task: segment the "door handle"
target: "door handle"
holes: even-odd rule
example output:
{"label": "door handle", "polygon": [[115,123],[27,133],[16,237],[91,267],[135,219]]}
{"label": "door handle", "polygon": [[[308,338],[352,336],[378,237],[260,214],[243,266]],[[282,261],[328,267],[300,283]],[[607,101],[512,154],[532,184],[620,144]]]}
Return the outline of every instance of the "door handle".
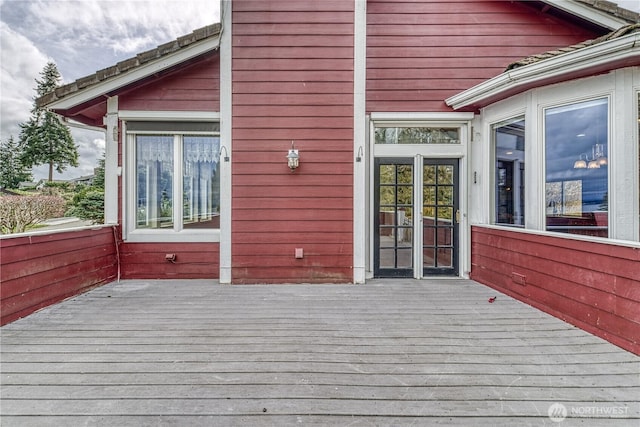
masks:
{"label": "door handle", "polygon": [[455,213],[455,220],[458,225],[461,221],[461,212],[458,208]]}

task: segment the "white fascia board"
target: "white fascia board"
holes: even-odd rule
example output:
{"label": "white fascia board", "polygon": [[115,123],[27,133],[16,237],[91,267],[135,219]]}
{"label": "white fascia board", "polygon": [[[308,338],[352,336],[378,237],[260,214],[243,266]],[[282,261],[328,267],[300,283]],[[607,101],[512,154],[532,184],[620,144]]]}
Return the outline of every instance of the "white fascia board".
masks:
{"label": "white fascia board", "polygon": [[54,101],[47,105],[47,108],[51,110],[60,109],[68,109],[105,94],[167,69],[218,48],[220,43],[220,36],[214,38],[210,38],[181,49],[174,53],[162,57],[139,66],[122,74],[87,87],[86,89],[81,89],[75,93]]}
{"label": "white fascia board", "polygon": [[615,30],[621,27],[629,24],[629,22],[611,15],[603,11],[594,8],[582,3],[572,0],[541,0],[545,3],[564,11],[593,23],[603,26],[612,30]]}
{"label": "white fascia board", "polygon": [[405,122],[409,121],[414,122],[430,121],[445,122],[462,122],[472,120],[475,114],[471,112],[428,112],[424,113],[420,112],[371,112],[370,116],[371,122]]}
{"label": "white fascia board", "polygon": [[118,112],[118,116],[121,120],[156,121],[164,121],[168,120],[177,121],[200,121],[207,122],[220,120],[220,113],[211,111],[156,111],[134,110],[121,110]]}
{"label": "white fascia board", "polygon": [[91,126],[74,120],[70,118],[59,115],[56,117],[65,125],[69,127],[99,132],[105,133],[105,128],[96,126]]}
{"label": "white fascia board", "polygon": [[481,101],[488,98],[496,96],[503,92],[509,91],[525,85],[592,68],[608,63],[635,57],[640,55],[640,33],[633,33],[626,36],[563,54],[508,71],[447,99],[444,102],[456,110]]}

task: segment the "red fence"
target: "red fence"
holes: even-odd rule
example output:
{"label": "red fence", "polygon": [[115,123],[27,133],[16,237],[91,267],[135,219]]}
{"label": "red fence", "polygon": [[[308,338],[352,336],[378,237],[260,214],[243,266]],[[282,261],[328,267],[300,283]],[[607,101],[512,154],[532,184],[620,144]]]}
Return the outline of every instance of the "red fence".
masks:
{"label": "red fence", "polygon": [[640,246],[615,244],[611,242],[599,242],[483,227],[472,227],[472,279],[496,289],[605,339],[635,354],[640,354]]}
{"label": "red fence", "polygon": [[118,268],[118,258],[113,227],[106,226],[92,229],[80,229],[48,233],[34,233],[3,237],[0,241],[0,322],[3,325],[32,313],[37,310],[116,279]]}

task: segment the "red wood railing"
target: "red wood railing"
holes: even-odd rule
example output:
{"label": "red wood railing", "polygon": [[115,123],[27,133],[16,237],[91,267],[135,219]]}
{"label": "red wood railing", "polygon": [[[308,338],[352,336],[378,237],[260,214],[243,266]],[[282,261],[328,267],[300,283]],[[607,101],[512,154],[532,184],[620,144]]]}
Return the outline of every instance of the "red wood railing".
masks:
{"label": "red wood railing", "polygon": [[116,229],[110,225],[94,228],[83,228],[64,231],[27,233],[3,236],[0,240],[0,323],[4,325],[64,299],[115,280],[118,274],[118,261],[116,243]]}
{"label": "red wood railing", "polygon": [[571,238],[565,235],[555,235],[506,230],[489,227],[474,226],[472,230],[472,265],[471,278],[551,314],[636,354],[640,354],[640,246],[632,243],[626,245],[605,240],[598,242],[583,238]]}

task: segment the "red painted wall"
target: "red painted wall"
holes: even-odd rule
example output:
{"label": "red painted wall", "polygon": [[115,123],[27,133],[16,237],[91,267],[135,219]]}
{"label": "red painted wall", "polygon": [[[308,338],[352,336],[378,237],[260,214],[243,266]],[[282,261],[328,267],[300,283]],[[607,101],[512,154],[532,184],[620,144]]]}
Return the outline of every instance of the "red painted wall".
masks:
{"label": "red painted wall", "polygon": [[[340,0],[314,1],[303,0],[277,1],[234,0],[232,4],[233,154],[232,279],[234,283],[311,282],[352,282],[353,247],[352,242],[353,170],[353,2]],[[292,174],[287,167],[285,157],[293,140],[300,153],[300,167]],[[304,249],[304,259],[294,259],[295,247]]]}
{"label": "red painted wall", "polygon": [[93,288],[117,279],[117,260],[113,227],[103,227],[98,229],[71,231],[4,238],[0,242],[0,299],[1,325],[5,324],[32,313],[37,310]]}
{"label": "red painted wall", "polygon": [[220,90],[219,67],[219,54],[217,51],[208,55],[206,59],[181,69],[177,72],[157,80],[151,81],[144,85],[136,87],[136,89],[119,96],[119,109],[126,110],[159,111],[219,111]]}
{"label": "red painted wall", "polygon": [[489,228],[472,226],[472,265],[471,278],[564,320],[636,354],[640,354],[640,249],[611,244],[588,242],[557,237]]}
{"label": "red painted wall", "polygon": [[[123,279],[210,279],[219,278],[219,243],[120,243],[120,249],[122,266],[121,275]],[[164,256],[169,253],[176,254],[175,263],[167,261]]]}
{"label": "red painted wall", "polygon": [[522,2],[475,0],[421,1],[367,0],[367,111],[385,112],[412,111],[428,112],[451,111],[443,100],[499,74],[511,63],[526,56],[577,43],[594,37],[594,34],[569,23],[538,12]]}
{"label": "red painted wall", "polygon": [[[180,69],[180,72],[149,83],[125,94],[119,96],[119,110],[164,111],[197,111],[218,112],[220,108],[220,84],[219,51],[208,55],[206,60]],[[122,279],[178,279],[219,278],[219,243],[132,243],[124,242],[119,245],[122,263],[121,274]],[[175,263],[167,262],[164,256],[168,253],[174,253],[177,257]],[[120,145],[118,164],[122,166],[122,145]],[[119,177],[119,193],[122,198],[122,181]],[[119,210],[119,217],[122,222],[122,208],[120,203]]]}

